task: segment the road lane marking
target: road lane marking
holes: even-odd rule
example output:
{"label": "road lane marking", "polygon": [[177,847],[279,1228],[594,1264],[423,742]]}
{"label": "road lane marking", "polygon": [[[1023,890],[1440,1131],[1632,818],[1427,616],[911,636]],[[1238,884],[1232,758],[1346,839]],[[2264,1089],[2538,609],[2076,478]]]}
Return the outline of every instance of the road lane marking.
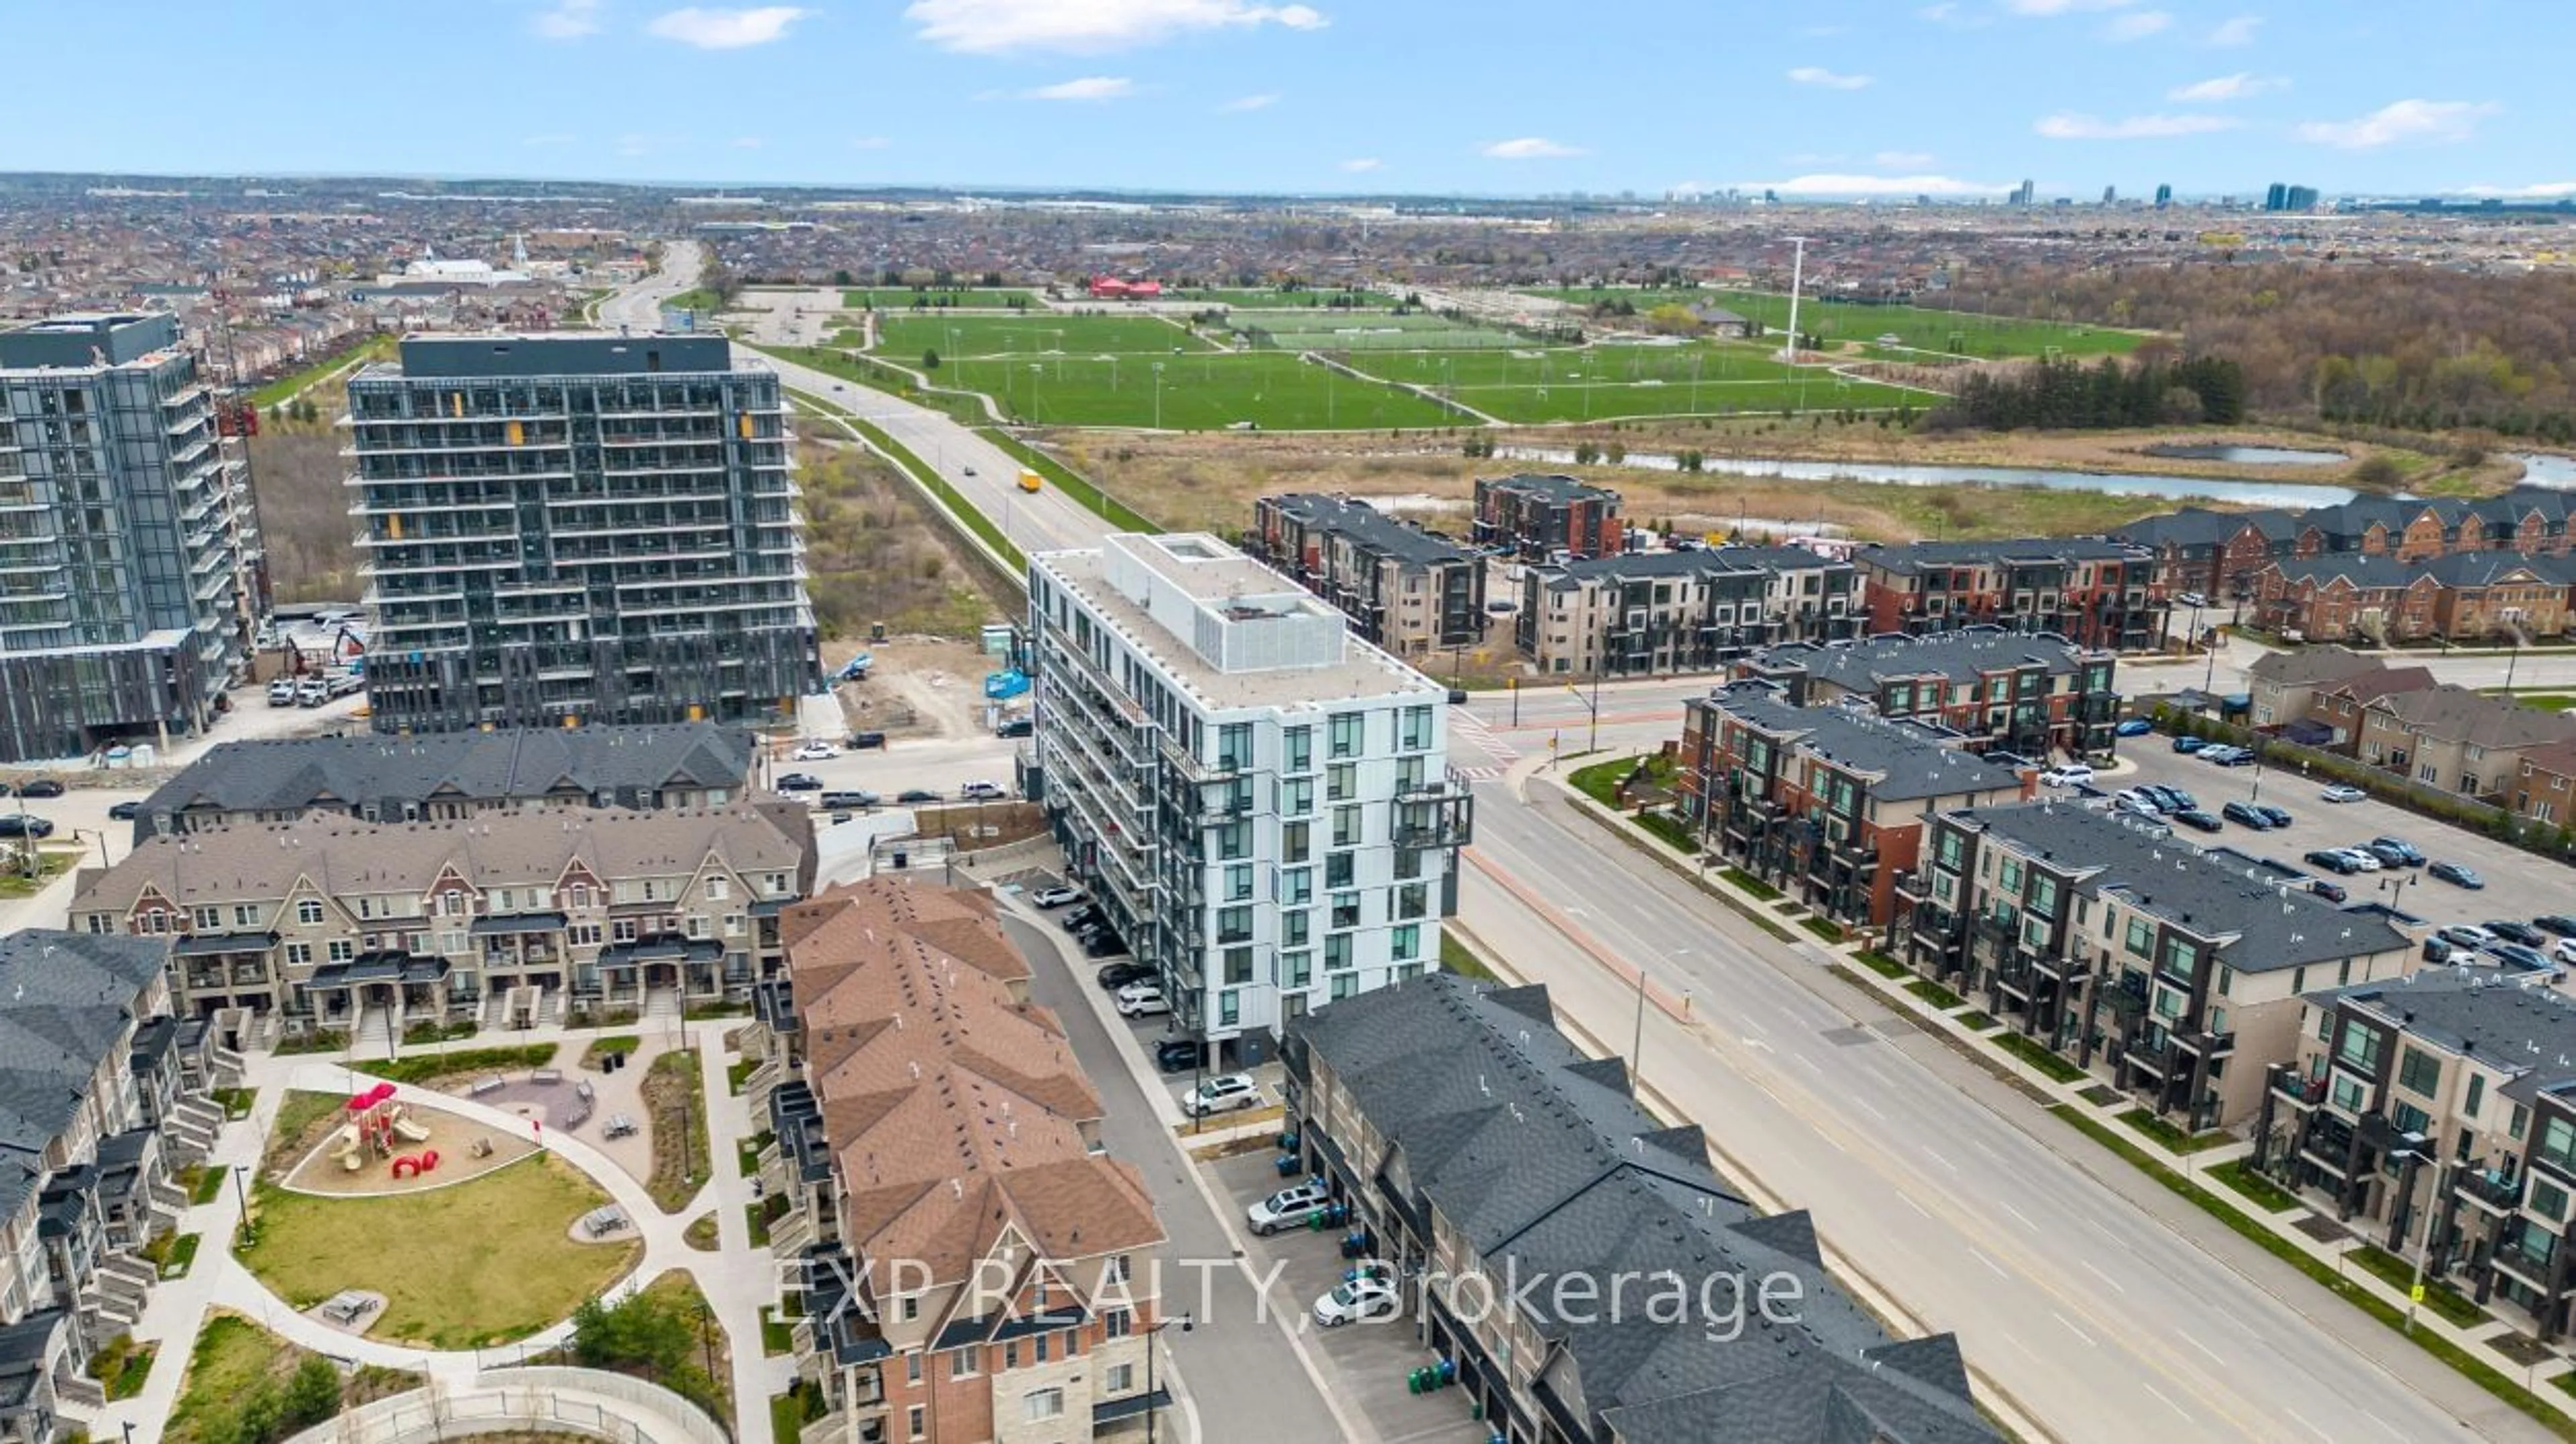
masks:
{"label": "road lane marking", "polygon": [[1886,1115],[1874,1105],[1864,1098],[1853,1096],[1848,1100],[1882,1122],[1886,1122]]}
{"label": "road lane marking", "polygon": [[2182,1336],[2188,1344],[2215,1362],[2225,1367],[2228,1361],[2196,1337],[2186,1333]]}
{"label": "road lane marking", "polygon": [[1960,1171],[1957,1166],[1936,1150],[1926,1147],[1921,1152],[1956,1176]]}
{"label": "road lane marking", "polygon": [[2068,1333],[2088,1346],[2094,1346],[2094,1340],[2061,1312],[2052,1309],[2051,1314]]}
{"label": "road lane marking", "polygon": [[2126,1293],[2125,1286],[2100,1269],[2089,1260],[2079,1259],[2081,1266],[2096,1277],[2122,1294]]}
{"label": "road lane marking", "polygon": [[1981,1250],[1971,1246],[1969,1252],[1982,1263],[2002,1277],[2011,1278],[2009,1272],[1999,1263],[1987,1255]]}
{"label": "road lane marking", "polygon": [[[2187,1421],[2193,1417],[2181,1405],[2150,1383],[2140,1379],[2140,1387],[2166,1405]],[[2294,1419],[2299,1419],[2296,1413],[2284,1408],[2284,1412]],[[2307,1422],[2302,1419],[2301,1424]]]}
{"label": "road lane marking", "polygon": [[2025,1227],[2037,1232],[2037,1226],[2030,1218],[2009,1202],[1998,1200],[1999,1206],[2009,1213]]}
{"label": "road lane marking", "polygon": [[1932,1217],[1931,1213],[1909,1195],[1900,1191],[1892,1195],[1929,1221]]}

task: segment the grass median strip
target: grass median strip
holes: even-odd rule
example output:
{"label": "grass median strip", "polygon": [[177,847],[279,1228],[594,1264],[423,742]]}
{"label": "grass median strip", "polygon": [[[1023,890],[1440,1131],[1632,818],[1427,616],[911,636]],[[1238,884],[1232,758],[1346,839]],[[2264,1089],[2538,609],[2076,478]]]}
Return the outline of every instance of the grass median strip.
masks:
{"label": "grass median strip", "polygon": [[1123,531],[1154,533],[1162,528],[1057,459],[989,425],[977,428],[976,433],[1045,478],[1049,484]]}
{"label": "grass median strip", "polygon": [[2576,1440],[2576,1420],[2464,1349],[2429,1332],[2408,1328],[2403,1309],[2378,1297],[2361,1284],[2340,1275],[2333,1267],[2149,1155],[2144,1149],[2074,1105],[2059,1104],[2049,1110],[2172,1191],[2190,1201],[2234,1231],[2388,1327],[2397,1330],[2504,1403],[2538,1422],[2558,1438]]}
{"label": "grass median strip", "polygon": [[850,427],[903,470],[938,501],[944,510],[985,544],[1017,575],[1026,574],[1026,555],[1006,537],[995,522],[964,499],[957,490],[906,447],[878,427],[809,392],[795,392],[798,403]]}

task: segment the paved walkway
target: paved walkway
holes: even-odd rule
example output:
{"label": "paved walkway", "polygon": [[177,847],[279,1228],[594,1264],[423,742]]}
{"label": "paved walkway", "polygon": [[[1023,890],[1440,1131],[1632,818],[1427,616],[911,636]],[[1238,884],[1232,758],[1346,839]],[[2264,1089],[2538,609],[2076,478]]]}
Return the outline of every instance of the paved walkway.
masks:
{"label": "paved walkway", "polygon": [[[581,1170],[635,1220],[644,1248],[638,1267],[603,1296],[612,1303],[673,1268],[691,1275],[729,1340],[736,1439],[766,1439],[768,1398],[792,1382],[792,1359],[763,1357],[759,1309],[776,1301],[777,1273],[767,1250],[750,1245],[744,1210],[752,1195],[736,1164],[737,1144],[755,1131],[745,1100],[728,1092],[722,1035],[749,1022],[736,1017],[684,1025],[700,1056],[703,1107],[694,1115],[707,1132],[712,1177],[678,1213],[665,1214],[630,1175],[580,1137],[548,1133],[544,1147]],[[134,1444],[155,1444],[175,1405],[190,1348],[210,1309],[229,1309],[300,1345],[345,1361],[418,1371],[461,1386],[480,1370],[516,1362],[569,1337],[568,1319],[509,1347],[474,1351],[432,1350],[363,1338],[310,1319],[270,1292],[232,1254],[242,1195],[229,1186],[212,1202],[185,1210],[177,1230],[204,1235],[190,1275],[155,1286],[132,1335],[162,1346],[141,1394],[109,1405],[88,1420],[92,1438],[110,1438],[131,1423]],[[256,1055],[248,1059],[244,1084],[257,1090],[251,1117],[222,1127],[208,1165],[255,1173],[284,1092],[299,1088],[335,1093],[351,1092],[352,1072],[342,1064],[313,1056]],[[518,1131],[526,1120],[468,1099],[443,1095],[438,1106],[495,1129]],[[712,1209],[718,1213],[719,1250],[692,1250],[683,1237],[687,1224]],[[510,1043],[582,1040],[617,1031],[550,1028],[509,1034]],[[483,1037],[406,1054],[494,1046],[495,1038]]]}

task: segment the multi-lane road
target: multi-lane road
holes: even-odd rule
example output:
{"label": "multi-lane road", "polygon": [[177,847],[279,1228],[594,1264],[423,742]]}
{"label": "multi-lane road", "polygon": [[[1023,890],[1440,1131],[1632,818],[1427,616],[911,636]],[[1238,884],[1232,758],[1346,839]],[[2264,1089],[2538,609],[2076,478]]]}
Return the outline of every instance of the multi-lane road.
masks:
{"label": "multi-lane road", "polygon": [[[1646,1080],[1706,1128],[1727,1162],[1815,1215],[1830,1245],[1932,1327],[1959,1330],[1973,1367],[2064,1440],[2544,1438],[2542,1432],[2378,1325],[2187,1208],[2002,1085],[1825,974],[1816,950],[1774,942],[1571,813],[1542,785],[1530,798],[1493,780],[1478,783],[1478,840],[1465,864],[1462,920],[1526,976],[1552,985],[1561,1009],[1600,1037],[1627,1042],[1634,994],[1604,957],[1646,969],[1665,993],[1691,992],[1690,1021],[1647,1010],[1642,1034]],[[884,427],[998,520],[1009,510],[1016,540],[1028,550],[1089,544],[1109,528],[1101,519],[1051,494],[1014,503],[1016,464],[948,417],[774,358],[789,387],[825,398]],[[1595,708],[1590,690],[1549,685],[1509,694],[1483,694],[1454,718],[1452,760],[1490,779],[1512,755],[1586,745]],[[1603,746],[1673,735],[1679,699],[1705,690],[1705,678],[1605,685],[1597,702]],[[2249,648],[2167,674],[2173,684],[2241,689]],[[753,335],[772,344],[806,342],[820,321],[773,303]],[[695,281],[700,253],[675,243],[656,286],[664,296]],[[2443,674],[2474,686],[2502,681],[2503,658],[2445,661]],[[2576,680],[2576,660],[2523,660],[2517,681]],[[603,318],[634,324],[624,296],[601,305]]]}

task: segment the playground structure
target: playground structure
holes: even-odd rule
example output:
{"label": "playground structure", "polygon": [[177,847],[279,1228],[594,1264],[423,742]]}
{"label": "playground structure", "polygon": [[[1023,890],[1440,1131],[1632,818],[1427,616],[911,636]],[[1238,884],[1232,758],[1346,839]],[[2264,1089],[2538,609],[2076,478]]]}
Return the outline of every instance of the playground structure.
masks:
{"label": "playground structure", "polygon": [[426,1143],[432,1132],[397,1097],[396,1085],[385,1081],[349,1098],[344,1109],[347,1119],[326,1147],[344,1172],[358,1173],[370,1159],[389,1159],[392,1176],[399,1180],[435,1170],[439,1155],[434,1149],[411,1154],[399,1153],[399,1145]]}

